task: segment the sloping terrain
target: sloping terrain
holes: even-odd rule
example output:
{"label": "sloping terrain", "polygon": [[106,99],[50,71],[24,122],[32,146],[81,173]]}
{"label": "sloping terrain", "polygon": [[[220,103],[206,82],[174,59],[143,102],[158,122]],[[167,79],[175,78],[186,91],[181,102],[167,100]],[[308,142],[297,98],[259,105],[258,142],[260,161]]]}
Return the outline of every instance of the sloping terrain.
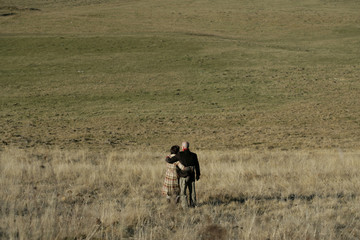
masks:
{"label": "sloping terrain", "polygon": [[111,148],[148,147],[162,149],[186,139],[201,149],[217,148],[228,149],[246,148],[269,149],[358,149],[360,141],[359,59],[360,47],[360,5],[355,1],[332,1],[312,0],[297,2],[285,0],[263,1],[169,1],[36,1],[28,2],[17,0],[0,2],[1,12],[14,14],[0,16],[0,54],[2,61],[0,68],[0,148],[11,146],[26,148],[45,146],[65,148]]}

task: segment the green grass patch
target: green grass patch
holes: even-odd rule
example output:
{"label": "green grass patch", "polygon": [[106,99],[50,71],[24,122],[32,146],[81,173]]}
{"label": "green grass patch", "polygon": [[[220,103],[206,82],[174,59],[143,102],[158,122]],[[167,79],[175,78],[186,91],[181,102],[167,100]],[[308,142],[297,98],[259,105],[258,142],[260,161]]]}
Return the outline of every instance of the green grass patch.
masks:
{"label": "green grass patch", "polygon": [[[30,7],[20,0],[13,3],[15,7],[9,8],[6,2],[2,3],[2,11],[14,11],[15,15],[0,16],[0,55],[2,59],[0,70],[0,118],[3,146],[10,144],[22,147],[37,146],[27,144],[22,139],[43,139],[38,145],[43,144],[48,132],[53,132],[49,138],[56,145],[69,148],[83,146],[97,148],[139,146],[150,146],[162,148],[166,145],[186,139],[198,143],[198,148],[208,148],[220,145],[224,148],[248,147],[253,148],[332,148],[336,147],[351,148],[358,146],[360,126],[357,121],[360,112],[358,99],[359,49],[358,6],[352,1],[345,2],[308,0],[304,2],[274,1],[267,3],[260,1],[230,1],[225,4],[219,1],[180,2],[140,1],[103,2],[99,1],[82,1],[72,5],[62,0],[52,4],[37,0]],[[97,137],[96,143],[89,144],[85,141],[77,141],[90,135]],[[107,132],[117,133],[119,140],[115,141]],[[37,11],[25,10],[35,6]]]}

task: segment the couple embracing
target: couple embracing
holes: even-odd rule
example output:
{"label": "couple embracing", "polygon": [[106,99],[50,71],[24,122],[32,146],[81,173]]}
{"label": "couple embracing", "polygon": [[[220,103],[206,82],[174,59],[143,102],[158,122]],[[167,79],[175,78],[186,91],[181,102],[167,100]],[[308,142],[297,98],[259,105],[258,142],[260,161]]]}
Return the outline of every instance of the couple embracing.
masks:
{"label": "couple embracing", "polygon": [[179,151],[180,147],[176,145],[171,147],[170,151],[170,155],[166,157],[167,169],[165,179],[162,190],[162,192],[167,198],[168,202],[175,201],[177,204],[180,201],[183,209],[196,206],[196,202],[195,179],[197,182],[200,178],[200,169],[198,160],[197,155],[189,150],[189,142],[182,142],[182,151]]}

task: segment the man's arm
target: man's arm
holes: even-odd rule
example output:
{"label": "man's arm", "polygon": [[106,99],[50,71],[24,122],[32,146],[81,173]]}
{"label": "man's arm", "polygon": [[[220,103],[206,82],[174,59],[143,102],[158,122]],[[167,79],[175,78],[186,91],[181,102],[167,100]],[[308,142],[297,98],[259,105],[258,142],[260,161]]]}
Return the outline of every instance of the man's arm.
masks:
{"label": "man's arm", "polygon": [[175,161],[179,161],[180,160],[178,156],[179,155],[176,155],[170,158],[168,155],[165,160],[166,162],[171,164],[177,162]]}
{"label": "man's arm", "polygon": [[200,168],[197,156],[195,153],[195,168],[196,176],[196,180],[199,180],[200,178]]}

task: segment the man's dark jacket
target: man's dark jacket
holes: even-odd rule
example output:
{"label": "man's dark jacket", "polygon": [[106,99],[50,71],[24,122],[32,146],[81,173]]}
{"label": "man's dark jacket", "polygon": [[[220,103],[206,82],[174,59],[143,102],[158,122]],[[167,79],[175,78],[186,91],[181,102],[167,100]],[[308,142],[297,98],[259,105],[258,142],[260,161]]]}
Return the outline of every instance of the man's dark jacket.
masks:
{"label": "man's dark jacket", "polygon": [[[196,154],[187,149],[184,150],[184,151],[177,153],[174,157],[170,158],[166,158],[166,162],[171,163],[178,161],[186,167],[194,167],[196,171],[191,171],[190,174],[188,172],[182,171],[178,168],[177,167],[177,172],[178,176],[183,177],[185,177],[190,176],[192,181],[195,181],[195,176],[198,181],[200,177],[200,169],[198,159]],[[195,172],[196,173],[196,177],[195,174]]]}

